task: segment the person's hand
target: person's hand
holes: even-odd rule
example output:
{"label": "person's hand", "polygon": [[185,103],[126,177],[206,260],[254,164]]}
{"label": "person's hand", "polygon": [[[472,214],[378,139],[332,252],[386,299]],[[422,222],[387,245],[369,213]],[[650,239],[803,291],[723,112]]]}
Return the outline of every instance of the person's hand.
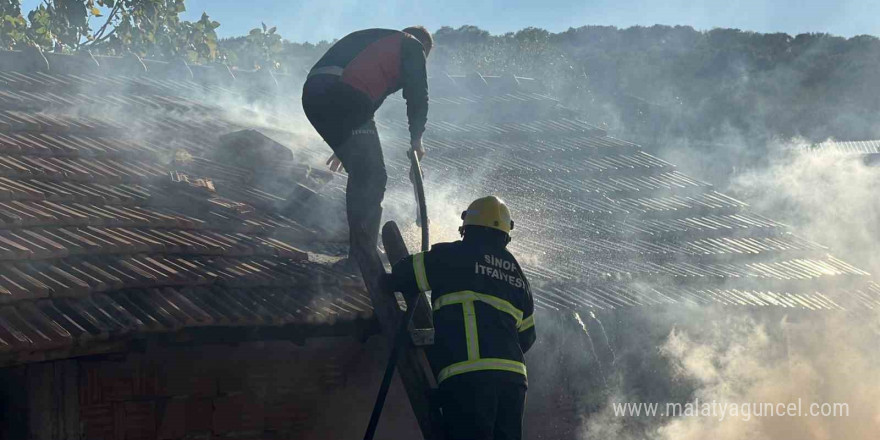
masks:
{"label": "person's hand", "polygon": [[333,154],[327,159],[326,163],[329,167],[331,171],[335,172],[339,172],[343,167],[341,162],[335,154]]}
{"label": "person's hand", "polygon": [[411,145],[412,149],[420,160],[425,156],[426,152],[422,144],[421,138],[411,140]]}

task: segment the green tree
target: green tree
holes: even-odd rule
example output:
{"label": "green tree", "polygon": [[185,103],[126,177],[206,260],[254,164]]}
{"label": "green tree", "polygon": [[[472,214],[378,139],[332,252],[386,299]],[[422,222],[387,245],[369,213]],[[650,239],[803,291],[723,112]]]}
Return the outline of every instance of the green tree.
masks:
{"label": "green tree", "polygon": [[78,47],[82,38],[89,34],[89,26],[88,22],[90,17],[100,15],[100,11],[95,5],[94,0],[83,1],[79,0],[56,0],[52,1],[45,1],[27,15],[31,24],[28,34],[32,42],[46,48],[53,48],[58,44],[69,47]]}
{"label": "green tree", "polygon": [[6,49],[12,49],[18,47],[27,41],[27,22],[21,13],[19,0],[5,0],[0,3],[0,20],[3,20],[0,24],[0,45]]}
{"label": "green tree", "polygon": [[261,27],[252,29],[247,36],[224,40],[223,45],[228,64],[245,69],[256,69],[283,70],[281,59],[281,54],[285,47],[285,42],[277,32],[277,27],[268,28],[265,23],[261,23]]}
{"label": "green tree", "polygon": [[[204,14],[195,22],[181,20],[179,15],[186,10],[184,0],[45,0],[36,8],[28,13],[27,21],[21,14],[19,0],[5,0],[0,6],[3,22],[0,37],[0,41],[6,48],[19,48],[27,44],[37,45],[45,50],[76,51],[86,49],[99,53],[114,54],[134,53],[141,56],[160,58],[184,57],[190,62],[205,63],[217,60],[220,56],[216,30],[221,25]],[[92,20],[98,20],[97,30],[92,28]]]}
{"label": "green tree", "polygon": [[197,22],[184,21],[180,19],[180,14],[186,11],[184,0],[102,0],[105,5],[112,8],[103,26],[92,36],[86,46],[114,54],[120,54],[129,52],[148,57],[168,58],[181,56],[194,63],[203,63],[215,61],[219,55],[216,30],[221,24],[212,20],[205,12]]}

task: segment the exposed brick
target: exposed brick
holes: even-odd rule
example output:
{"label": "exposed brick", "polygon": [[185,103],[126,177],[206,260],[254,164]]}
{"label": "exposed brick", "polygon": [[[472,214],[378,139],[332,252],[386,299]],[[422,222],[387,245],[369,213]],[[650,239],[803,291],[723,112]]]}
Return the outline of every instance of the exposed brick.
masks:
{"label": "exposed brick", "polygon": [[277,397],[266,402],[264,411],[265,417],[265,429],[271,431],[284,432],[301,429],[307,426],[313,415],[313,409],[306,406],[301,402],[296,401],[290,397]]}
{"label": "exposed brick", "polygon": [[91,362],[80,362],[80,368],[79,402],[82,407],[90,405],[97,405],[103,403],[102,393],[101,393],[99,364]]}
{"label": "exposed brick", "polygon": [[124,440],[155,440],[156,436],[156,409],[155,402],[124,402]]}
{"label": "exposed brick", "polygon": [[212,397],[217,395],[217,381],[213,376],[207,375],[199,375],[195,374],[188,368],[175,368],[171,367],[164,381],[165,385],[163,391],[168,396]]}
{"label": "exposed brick", "polygon": [[159,375],[158,368],[154,365],[146,362],[138,366],[133,375],[133,396],[141,398],[148,397],[158,397],[162,395],[160,391],[159,382]]}
{"label": "exposed brick", "polygon": [[182,438],[186,435],[187,427],[187,401],[184,399],[170,399],[159,404],[157,409],[159,413],[158,428],[158,440],[165,440]]}
{"label": "exposed brick", "polygon": [[99,404],[101,405],[80,406],[80,420],[82,425],[85,438],[97,440],[114,440],[116,432],[114,410],[113,404]]}
{"label": "exposed brick", "polygon": [[213,431],[216,433],[263,431],[265,423],[264,404],[256,396],[243,394],[237,394],[237,395],[214,398]]}
{"label": "exposed brick", "polygon": [[213,402],[215,410],[213,416],[212,425],[214,433],[224,433],[242,431],[242,412],[244,408],[244,397],[239,395],[215,398]]}
{"label": "exposed brick", "polygon": [[107,401],[122,401],[131,399],[133,396],[133,378],[129,376],[117,376],[105,375],[100,379],[101,383],[102,395]]}
{"label": "exposed brick", "polygon": [[113,402],[114,424],[114,439],[124,439],[125,435],[125,415],[124,402]]}
{"label": "exposed brick", "polygon": [[213,400],[205,398],[191,398],[186,400],[186,432],[189,434],[204,432],[210,432],[213,424]]}
{"label": "exposed brick", "polygon": [[228,361],[230,365],[225,365],[226,368],[220,369],[217,374],[218,390],[221,395],[226,395],[238,393],[244,391],[245,387],[245,378],[243,372],[243,366],[232,361]]}
{"label": "exposed brick", "polygon": [[242,426],[244,431],[263,431],[265,424],[265,408],[263,400],[256,396],[251,394],[245,394],[244,405],[242,412]]}

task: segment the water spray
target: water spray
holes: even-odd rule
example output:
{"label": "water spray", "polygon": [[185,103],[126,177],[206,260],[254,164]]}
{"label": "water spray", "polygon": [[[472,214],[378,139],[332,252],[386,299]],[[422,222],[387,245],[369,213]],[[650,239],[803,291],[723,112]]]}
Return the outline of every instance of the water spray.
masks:
{"label": "water spray", "polygon": [[601,376],[606,389],[608,389],[608,384],[607,379],[598,356],[591,334],[588,330],[586,325],[577,312],[574,312],[573,316],[582,328],[587,338],[591,352],[595,360],[596,360],[598,369]]}

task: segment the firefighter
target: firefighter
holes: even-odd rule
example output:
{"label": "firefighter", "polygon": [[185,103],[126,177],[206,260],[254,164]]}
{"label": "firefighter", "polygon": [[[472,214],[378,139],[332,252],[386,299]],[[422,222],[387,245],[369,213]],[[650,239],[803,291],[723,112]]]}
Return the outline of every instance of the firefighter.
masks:
{"label": "firefighter", "polygon": [[399,292],[431,291],[436,340],[428,351],[429,360],[439,385],[439,400],[449,440],[520,439],[527,384],[527,378],[524,354],[536,340],[532,296],[528,282],[516,259],[506,248],[514,225],[508,207],[496,196],[477,199],[462,214],[461,241],[436,244],[431,250],[405,258],[393,266],[392,283]]}
{"label": "firefighter", "polygon": [[386,29],[370,29],[354,32],[337,41],[312,68],[303,87],[302,101],[305,114],[313,126],[334,152],[327,163],[333,171],[339,171],[342,166],[348,174],[346,209],[350,232],[350,247],[359,241],[367,251],[376,249],[387,177],[382,151],[373,116],[388,95],[402,89],[407,106],[411,147],[421,160],[425,153],[422,142],[428,111],[428,90],[426,72],[426,59],[433,45],[432,35],[423,27],[414,25],[401,31]]}

